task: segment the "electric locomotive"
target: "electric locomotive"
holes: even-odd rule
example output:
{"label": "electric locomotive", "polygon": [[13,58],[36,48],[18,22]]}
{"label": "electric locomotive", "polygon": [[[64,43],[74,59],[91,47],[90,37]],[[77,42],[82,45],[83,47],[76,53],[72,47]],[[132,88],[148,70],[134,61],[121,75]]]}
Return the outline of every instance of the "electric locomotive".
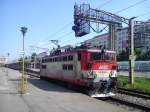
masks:
{"label": "electric locomotive", "polygon": [[83,47],[78,47],[74,48],[69,46],[70,47],[59,48],[55,50],[48,56],[43,57],[42,60],[41,68],[40,73],[40,78],[45,79],[50,79],[60,81],[65,83],[79,86],[87,88],[91,97],[105,97],[115,95],[113,92],[114,91],[116,87],[117,77],[117,71],[116,55],[115,51],[111,51],[102,49]]}

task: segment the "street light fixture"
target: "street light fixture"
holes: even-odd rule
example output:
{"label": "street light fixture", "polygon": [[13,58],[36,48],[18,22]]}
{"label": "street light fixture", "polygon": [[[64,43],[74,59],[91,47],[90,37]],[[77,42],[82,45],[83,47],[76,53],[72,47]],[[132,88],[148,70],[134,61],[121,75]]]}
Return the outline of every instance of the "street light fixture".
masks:
{"label": "street light fixture", "polygon": [[22,54],[23,54],[22,61],[22,72],[21,85],[21,94],[23,95],[25,93],[24,82],[24,57],[25,53],[24,48],[24,38],[27,31],[27,28],[25,27],[21,27],[21,31],[23,36],[23,41]]}

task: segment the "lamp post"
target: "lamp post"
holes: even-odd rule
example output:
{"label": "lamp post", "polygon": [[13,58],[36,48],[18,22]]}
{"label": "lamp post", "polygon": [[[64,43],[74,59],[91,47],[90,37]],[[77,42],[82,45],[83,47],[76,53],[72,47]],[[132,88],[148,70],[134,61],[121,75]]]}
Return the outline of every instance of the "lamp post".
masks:
{"label": "lamp post", "polygon": [[22,53],[23,53],[22,57],[23,55],[22,60],[22,71],[21,84],[21,94],[23,95],[25,93],[24,82],[24,57],[25,53],[24,48],[24,38],[27,31],[27,28],[25,27],[21,27],[21,31],[23,36],[23,42]]}
{"label": "lamp post", "polygon": [[9,55],[11,54],[7,53],[7,73],[6,73],[8,77],[8,67]]}

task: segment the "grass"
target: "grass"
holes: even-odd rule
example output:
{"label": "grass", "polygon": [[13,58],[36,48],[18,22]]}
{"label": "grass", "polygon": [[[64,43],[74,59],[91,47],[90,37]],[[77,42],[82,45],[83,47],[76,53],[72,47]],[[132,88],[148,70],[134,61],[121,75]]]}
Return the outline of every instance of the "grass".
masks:
{"label": "grass", "polygon": [[132,85],[128,83],[129,81],[128,82],[128,77],[126,76],[118,76],[118,80],[120,83],[120,85],[119,86],[124,88],[129,89],[140,91],[141,91],[145,92],[150,93],[150,78],[139,77],[135,77],[134,80],[134,84]]}

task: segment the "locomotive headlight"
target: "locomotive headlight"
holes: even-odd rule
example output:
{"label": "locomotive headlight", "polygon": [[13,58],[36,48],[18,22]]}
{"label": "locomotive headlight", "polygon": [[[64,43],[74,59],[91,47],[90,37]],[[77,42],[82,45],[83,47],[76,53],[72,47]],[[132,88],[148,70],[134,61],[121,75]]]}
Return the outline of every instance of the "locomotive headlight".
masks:
{"label": "locomotive headlight", "polygon": [[113,71],[110,71],[109,77],[116,77],[117,75],[117,74],[116,70],[111,70]]}

